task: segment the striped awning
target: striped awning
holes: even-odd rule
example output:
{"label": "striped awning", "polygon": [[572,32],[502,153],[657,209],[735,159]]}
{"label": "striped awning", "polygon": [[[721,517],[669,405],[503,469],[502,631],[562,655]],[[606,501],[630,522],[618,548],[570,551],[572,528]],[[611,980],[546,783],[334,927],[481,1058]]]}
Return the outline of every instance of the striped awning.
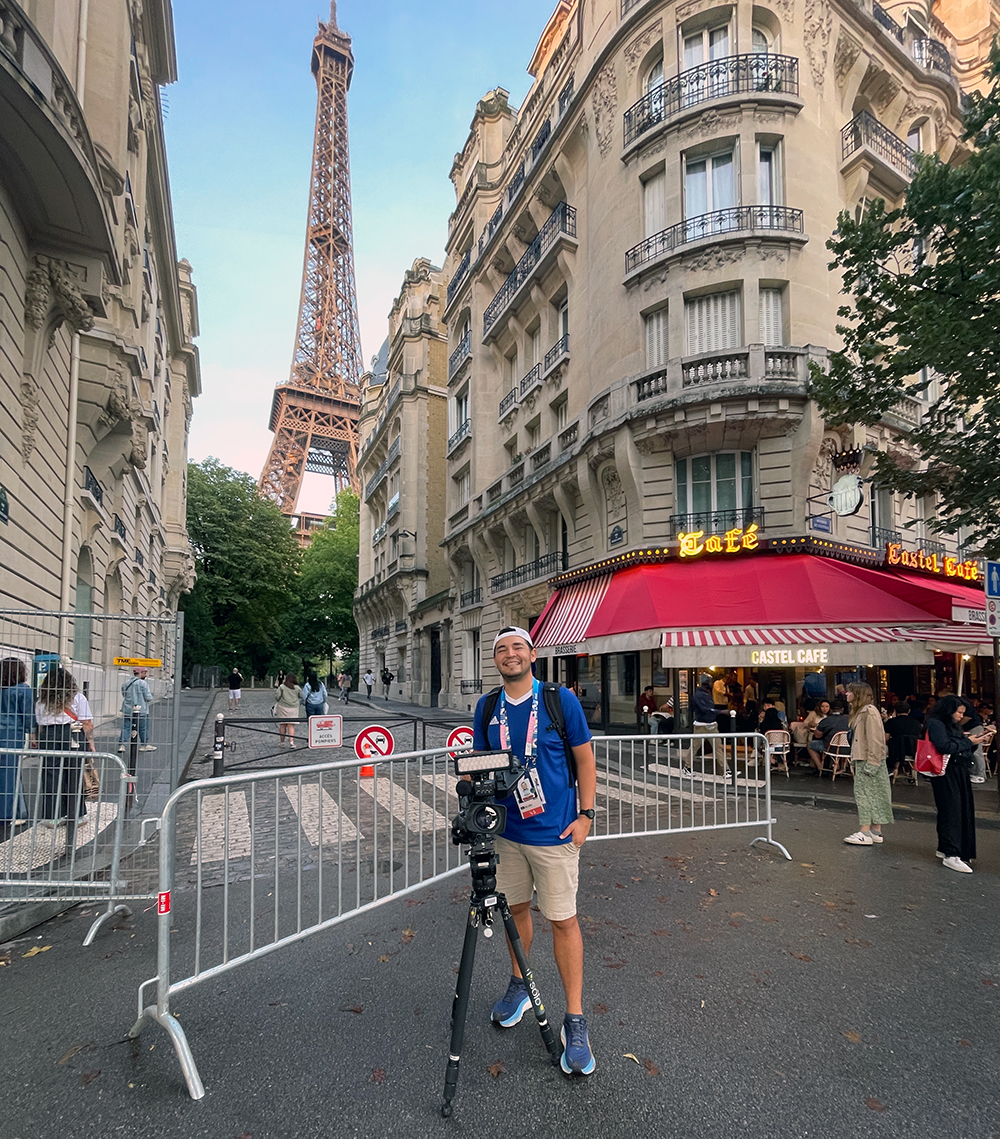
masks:
{"label": "striped awning", "polygon": [[536,650],[545,655],[563,655],[551,650],[565,649],[565,655],[571,655],[581,648],[587,628],[606,593],[613,575],[609,575],[569,585],[560,590],[554,600],[546,609],[533,632]]}
{"label": "striped awning", "polygon": [[918,626],[902,628],[897,631],[899,639],[914,641],[921,641],[947,652],[970,652],[976,655],[992,655],[993,647],[993,638],[984,625],[971,625],[943,624],[935,626]]}
{"label": "striped awning", "polygon": [[685,629],[665,630],[662,635],[663,648],[771,646],[830,644],[884,643],[900,639],[899,627],[881,626],[843,626],[839,627],[775,627],[728,629]]}

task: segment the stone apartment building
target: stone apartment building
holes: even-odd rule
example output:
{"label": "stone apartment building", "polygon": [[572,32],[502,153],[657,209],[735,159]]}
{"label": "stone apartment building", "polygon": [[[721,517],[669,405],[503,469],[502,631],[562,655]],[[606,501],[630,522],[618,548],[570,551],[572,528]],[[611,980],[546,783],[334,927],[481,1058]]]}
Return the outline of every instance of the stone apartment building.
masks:
{"label": "stone apartment building", "polygon": [[445,509],[445,441],[448,435],[447,336],[442,317],[446,294],[444,274],[422,257],[407,271],[389,317],[389,336],[371,371],[363,375],[358,476],[362,491],[358,589],[355,596],[355,614],[360,634],[360,670],[388,668],[394,675],[392,697],[435,707],[452,674],[451,584],[442,544]]}
{"label": "stone apartment building", "polygon": [[[159,89],[177,78],[170,0],[35,0],[25,3],[0,2],[0,498],[0,607],[147,615],[171,614],[193,581],[193,561],[185,524],[187,443],[193,398],[200,393],[197,301],[189,263],[177,259]],[[118,647],[102,642],[100,626],[77,621],[75,640],[61,647],[77,661],[106,666]]]}

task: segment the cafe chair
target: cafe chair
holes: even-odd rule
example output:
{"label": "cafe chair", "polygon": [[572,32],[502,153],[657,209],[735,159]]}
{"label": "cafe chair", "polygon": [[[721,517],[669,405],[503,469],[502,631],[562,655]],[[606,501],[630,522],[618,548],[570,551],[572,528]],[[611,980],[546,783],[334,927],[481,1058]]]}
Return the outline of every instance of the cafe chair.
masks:
{"label": "cafe chair", "polygon": [[789,779],[789,762],[791,755],[791,734],[785,730],[770,730],[764,734],[774,759],[774,769],[782,771]]}
{"label": "cafe chair", "polygon": [[831,739],[830,744],[824,755],[821,776],[829,770],[831,774],[831,782],[835,781],[838,774],[845,775],[850,773],[850,766],[851,746],[847,732],[840,731],[834,734]]}

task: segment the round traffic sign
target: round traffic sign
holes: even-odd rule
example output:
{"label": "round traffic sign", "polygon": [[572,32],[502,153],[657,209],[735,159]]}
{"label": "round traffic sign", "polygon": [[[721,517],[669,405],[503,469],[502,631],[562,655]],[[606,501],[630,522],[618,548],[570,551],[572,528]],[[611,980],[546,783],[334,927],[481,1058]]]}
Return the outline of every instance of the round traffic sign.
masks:
{"label": "round traffic sign", "polygon": [[472,727],[461,726],[452,730],[447,739],[447,747],[457,749],[450,752],[450,756],[453,760],[459,752],[470,750],[473,746],[474,735]]}
{"label": "round traffic sign", "polygon": [[388,728],[378,725],[369,725],[360,731],[354,740],[354,748],[357,758],[364,760],[386,756],[392,753],[394,749],[394,739]]}

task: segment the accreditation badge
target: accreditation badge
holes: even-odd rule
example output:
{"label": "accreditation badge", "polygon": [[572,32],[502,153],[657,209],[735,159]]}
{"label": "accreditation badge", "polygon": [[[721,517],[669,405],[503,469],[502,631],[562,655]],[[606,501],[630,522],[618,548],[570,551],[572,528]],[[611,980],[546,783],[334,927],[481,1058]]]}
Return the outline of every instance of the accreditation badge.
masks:
{"label": "accreditation badge", "polygon": [[521,818],[525,819],[544,813],[545,799],[540,778],[536,768],[528,768],[519,780],[515,788],[515,798]]}

